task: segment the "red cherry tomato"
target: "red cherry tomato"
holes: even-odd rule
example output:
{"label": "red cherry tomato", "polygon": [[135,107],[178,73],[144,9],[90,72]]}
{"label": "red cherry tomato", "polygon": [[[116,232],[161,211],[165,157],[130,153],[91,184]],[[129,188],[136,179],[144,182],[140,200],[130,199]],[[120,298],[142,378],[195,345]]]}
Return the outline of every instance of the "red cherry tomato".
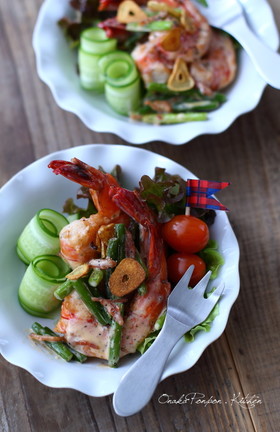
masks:
{"label": "red cherry tomato", "polygon": [[178,253],[174,253],[167,258],[168,278],[172,283],[176,284],[181,278],[186,271],[191,265],[195,266],[189,285],[192,287],[196,285],[199,281],[206,273],[206,264],[198,255],[192,254]]}
{"label": "red cherry tomato", "polygon": [[209,230],[207,224],[201,220],[195,217],[186,215],[176,215],[169,221],[162,226],[162,235],[167,244],[175,250],[179,252],[190,253],[195,253],[203,249],[207,244],[209,240]]}

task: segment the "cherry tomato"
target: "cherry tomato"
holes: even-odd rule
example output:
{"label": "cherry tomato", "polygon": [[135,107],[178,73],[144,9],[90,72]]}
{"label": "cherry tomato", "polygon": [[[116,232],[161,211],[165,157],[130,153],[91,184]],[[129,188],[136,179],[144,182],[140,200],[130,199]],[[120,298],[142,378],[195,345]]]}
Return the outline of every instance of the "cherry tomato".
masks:
{"label": "cherry tomato", "polygon": [[167,244],[172,247],[175,251],[187,253],[195,253],[203,249],[207,244],[209,240],[209,230],[207,224],[201,220],[195,217],[186,215],[176,215],[169,221],[162,226],[162,235]]}
{"label": "cherry tomato", "polygon": [[189,285],[192,287],[196,285],[199,281],[206,273],[206,264],[198,255],[192,254],[178,253],[174,253],[167,258],[168,278],[172,283],[176,284],[181,278],[186,271],[191,265],[195,266]]}

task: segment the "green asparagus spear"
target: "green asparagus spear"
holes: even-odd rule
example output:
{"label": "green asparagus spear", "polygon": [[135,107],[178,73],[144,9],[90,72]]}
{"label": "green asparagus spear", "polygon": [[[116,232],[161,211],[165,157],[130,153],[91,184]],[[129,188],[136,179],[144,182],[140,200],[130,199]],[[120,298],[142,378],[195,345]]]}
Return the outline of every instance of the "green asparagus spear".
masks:
{"label": "green asparagus spear", "polygon": [[220,106],[220,102],[213,100],[214,101],[208,100],[203,100],[201,101],[186,102],[182,102],[174,103],[172,106],[173,111],[178,112],[199,111],[208,111],[216,109]]}
{"label": "green asparagus spear", "polygon": [[[117,367],[119,361],[120,355],[120,345],[121,341],[122,327],[120,324],[113,320],[112,322],[111,329],[111,333],[110,337],[109,348],[108,365],[111,367]],[[121,305],[121,313],[123,308],[123,304],[119,304]]]}
{"label": "green asparagus spear", "polygon": [[119,262],[123,259],[125,258],[125,225],[122,223],[120,223],[115,225],[115,231],[116,237],[118,240],[118,252],[117,261]]}
{"label": "green asparagus spear", "polygon": [[145,282],[143,282],[138,288],[138,292],[141,296],[142,295],[146,294],[147,290],[147,287]]}
{"label": "green asparagus spear", "polygon": [[162,94],[166,96],[167,95],[171,96],[178,95],[190,98],[194,98],[198,97],[199,93],[199,91],[195,88],[181,92],[175,92],[167,87],[167,84],[163,83],[152,82],[147,85],[147,88],[148,94],[157,93],[158,93]]}
{"label": "green asparagus spear", "polygon": [[208,119],[207,113],[201,112],[179,112],[181,113],[177,113],[147,114],[142,116],[138,119],[145,123],[156,124],[160,125],[161,124],[174,124],[195,121],[204,121]]}
{"label": "green asparagus spear", "polygon": [[91,273],[88,280],[88,284],[92,287],[94,288],[98,286],[101,282],[103,279],[104,274],[102,270],[98,268],[94,268]]}
{"label": "green asparagus spear", "polygon": [[72,281],[67,279],[65,282],[58,286],[54,292],[54,295],[58,300],[62,300],[68,295],[72,292],[73,288]]}
{"label": "green asparagus spear", "polygon": [[68,343],[67,345],[69,349],[73,355],[74,359],[81,363],[83,363],[87,360],[87,356],[77,351],[71,346]]}
{"label": "green asparagus spear", "polygon": [[[147,267],[143,261],[138,250],[136,248],[136,253],[135,258],[141,265],[145,271],[147,277],[148,274],[148,270]],[[147,287],[145,281],[138,287],[138,292],[140,295],[144,295],[147,291]]]}
{"label": "green asparagus spear", "polygon": [[[116,367],[118,363],[120,356],[120,346],[121,342],[122,326],[117,322],[113,319],[111,327],[111,333],[110,337],[109,350],[108,365],[111,367]],[[118,262],[125,258],[125,224],[115,224],[115,230],[116,238],[117,242],[112,242],[109,252],[107,248],[107,255],[114,259]],[[123,303],[116,303],[120,309],[120,313],[123,314],[124,307]],[[115,298],[111,293],[110,294],[110,298]]]}
{"label": "green asparagus spear", "polygon": [[[118,256],[119,240],[116,238],[114,237],[110,239],[107,246],[107,254],[106,252],[107,257],[111,258],[116,261],[118,260]],[[110,290],[109,287],[109,279],[113,271],[114,270],[110,268],[105,270],[105,282],[106,290],[108,298],[112,297],[111,296]]]}
{"label": "green asparagus spear", "polygon": [[79,280],[72,281],[73,286],[76,291],[77,291],[81,299],[84,303],[90,312],[93,314],[100,324],[105,325],[110,324],[111,322],[111,318],[102,305],[98,302],[93,301],[91,297],[92,297],[92,294],[89,289],[82,280],[78,279]]}
{"label": "green asparagus spear", "polygon": [[172,29],[174,27],[174,23],[170,20],[159,20],[157,21],[152,21],[143,25],[135,22],[129,23],[126,26],[126,30],[136,32],[143,32],[160,31],[164,31]]}
{"label": "green asparagus spear", "polygon": [[[74,359],[82,363],[86,361],[87,357],[83,354],[76,351],[73,347],[69,345],[65,342],[56,342],[42,341],[65,360],[68,361]],[[47,327],[43,327],[43,326],[36,322],[32,324],[32,329],[36,334],[43,335],[58,336],[57,334]]]}
{"label": "green asparagus spear", "polygon": [[[73,354],[67,346],[67,345],[62,342],[54,342],[44,341],[44,345],[45,344],[62,358],[67,361],[69,361],[73,358]],[[36,322],[32,324],[32,329],[36,334],[41,335],[57,336],[57,334],[55,333],[47,327],[44,327],[40,324]]]}

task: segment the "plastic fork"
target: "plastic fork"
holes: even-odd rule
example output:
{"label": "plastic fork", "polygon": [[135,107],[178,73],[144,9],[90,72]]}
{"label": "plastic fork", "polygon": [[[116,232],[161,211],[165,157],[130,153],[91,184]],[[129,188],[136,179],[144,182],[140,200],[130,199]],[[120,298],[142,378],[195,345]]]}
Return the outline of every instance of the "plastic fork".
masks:
{"label": "plastic fork", "polygon": [[207,19],[212,26],[222,29],[232,35],[242,46],[250,57],[258,72],[268,84],[275,88],[280,89],[280,55],[271,49],[260,40],[250,29],[244,16],[242,7],[237,0],[208,0],[208,7],[205,7],[196,2],[196,6]]}
{"label": "plastic fork", "polygon": [[116,413],[121,416],[128,416],[134,414],[139,411],[149,402],[160,379],[165,365],[170,353],[177,342],[188,330],[205,320],[217,302],[223,290],[224,284],[219,285],[215,291],[206,299],[204,296],[205,291],[210,278],[211,272],[208,272],[192,290],[188,288],[189,281],[193,272],[194,266],[190,266],[184,275],[170,294],[167,304],[166,318],[162,330],[150,348],[134,364],[123,377],[113,397],[113,405]]}

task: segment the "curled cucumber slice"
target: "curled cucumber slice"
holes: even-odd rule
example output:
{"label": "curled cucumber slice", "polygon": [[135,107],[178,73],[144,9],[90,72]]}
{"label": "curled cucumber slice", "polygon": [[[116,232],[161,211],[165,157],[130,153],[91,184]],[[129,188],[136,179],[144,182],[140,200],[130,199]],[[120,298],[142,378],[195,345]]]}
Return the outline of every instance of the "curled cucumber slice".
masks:
{"label": "curled cucumber slice", "polygon": [[19,301],[21,305],[29,314],[37,316],[46,317],[59,306],[60,302],[54,295],[54,292],[58,286],[65,282],[65,277],[70,270],[68,266],[59,256],[53,255],[43,255],[35,258],[28,266],[20,284],[18,295]]}
{"label": "curled cucumber slice", "polygon": [[36,256],[47,254],[57,254],[59,251],[59,234],[62,228],[70,222],[61,214],[51,209],[43,209],[38,211],[24,229],[19,238],[17,244],[17,251],[19,258],[28,265]]}

